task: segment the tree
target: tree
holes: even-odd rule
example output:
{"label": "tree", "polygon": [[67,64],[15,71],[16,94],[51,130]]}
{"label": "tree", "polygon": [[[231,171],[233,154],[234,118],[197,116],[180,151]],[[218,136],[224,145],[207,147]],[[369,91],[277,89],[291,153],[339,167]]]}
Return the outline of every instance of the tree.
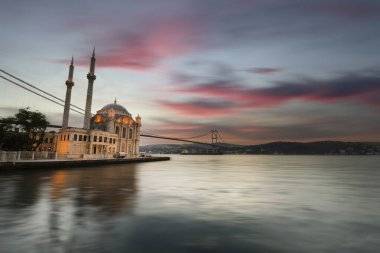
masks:
{"label": "tree", "polygon": [[[18,150],[23,149],[36,150],[43,140],[47,126],[49,125],[45,115],[40,112],[36,112],[30,111],[30,108],[21,108],[13,117],[1,118],[0,121],[0,147],[5,148],[3,149]],[[36,136],[40,136],[36,142]]]}

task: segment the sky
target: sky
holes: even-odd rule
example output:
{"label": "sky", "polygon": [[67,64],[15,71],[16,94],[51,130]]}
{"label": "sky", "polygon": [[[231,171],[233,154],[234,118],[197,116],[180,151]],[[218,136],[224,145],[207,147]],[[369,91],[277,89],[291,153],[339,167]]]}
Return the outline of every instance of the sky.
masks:
{"label": "sky", "polygon": [[[276,141],[312,141],[329,140],[352,141],[380,141],[380,2],[376,0],[144,0],[137,1],[127,0],[69,0],[65,1],[43,0],[0,0],[0,68],[64,99],[69,63],[74,55],[74,84],[71,103],[84,108],[90,59],[93,47],[96,46],[96,77],[92,105],[93,113],[116,99],[134,116],[142,116],[142,131],[173,137],[190,137],[215,129],[219,130],[227,143],[254,144]],[[10,116],[22,106],[46,113],[51,124],[61,124],[64,109],[0,79],[0,117]],[[72,111],[68,125],[82,127],[83,116]],[[156,143],[153,139],[142,138],[142,144]]]}

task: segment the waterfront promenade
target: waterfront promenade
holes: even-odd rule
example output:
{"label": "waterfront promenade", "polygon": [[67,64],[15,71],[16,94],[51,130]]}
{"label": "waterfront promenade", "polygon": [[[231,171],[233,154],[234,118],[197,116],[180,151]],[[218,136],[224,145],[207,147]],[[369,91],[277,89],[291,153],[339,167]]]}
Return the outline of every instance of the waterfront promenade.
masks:
{"label": "waterfront promenade", "polygon": [[127,158],[95,159],[87,160],[83,159],[61,160],[20,160],[14,161],[0,162],[0,170],[13,169],[29,169],[27,168],[36,169],[48,169],[52,168],[73,167],[98,166],[113,164],[135,163],[148,162],[162,161],[166,161],[170,160],[170,157],[134,157],[132,158]]}

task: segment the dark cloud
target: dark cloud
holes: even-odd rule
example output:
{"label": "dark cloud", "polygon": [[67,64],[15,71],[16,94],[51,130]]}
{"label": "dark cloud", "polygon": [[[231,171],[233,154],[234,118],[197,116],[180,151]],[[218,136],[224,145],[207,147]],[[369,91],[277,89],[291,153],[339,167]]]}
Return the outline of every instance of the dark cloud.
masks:
{"label": "dark cloud", "polygon": [[323,12],[330,15],[334,15],[338,17],[342,17],[350,19],[360,19],[365,20],[370,19],[375,17],[379,17],[380,9],[378,3],[367,1],[358,1],[354,2],[350,1],[331,1],[328,3],[324,3],[316,4],[317,11]]}
{"label": "dark cloud", "polygon": [[283,69],[279,68],[250,68],[252,69],[248,69],[247,71],[252,73],[259,74],[272,74],[283,71]]}
{"label": "dark cloud", "polygon": [[331,102],[341,100],[346,100],[359,103],[376,106],[380,106],[378,98],[374,95],[380,91],[380,74],[375,72],[369,73],[356,73],[346,74],[337,78],[322,80],[311,80],[278,82],[269,87],[261,88],[251,88],[229,81],[223,81],[199,84],[174,90],[173,92],[177,93],[192,94],[204,97],[210,97],[224,99],[231,102],[240,103],[237,107],[242,108],[243,103],[247,108],[264,107],[270,107],[292,100],[299,100],[321,102]]}
{"label": "dark cloud", "polygon": [[[310,46],[310,42],[316,43],[322,41],[329,44],[330,48],[337,47],[359,38],[369,37],[373,33],[372,26],[368,26],[358,29],[343,22],[327,22],[326,19],[338,16],[371,16],[376,15],[379,4],[363,1],[359,3],[353,0],[341,1],[292,1],[236,0],[204,1],[200,0],[184,1],[179,4],[174,1],[166,0],[159,3],[152,1],[137,4],[129,0],[114,6],[99,4],[95,4],[88,7],[94,9],[94,15],[78,15],[68,21],[71,25],[63,24],[65,32],[69,28],[71,32],[76,29],[81,35],[86,29],[86,38],[83,43],[96,43],[102,49],[98,55],[98,67],[119,68],[137,70],[151,70],[166,60],[171,60],[195,52],[234,47],[248,47],[255,51],[255,46],[262,45],[277,45],[280,40],[282,45],[290,46],[303,44],[305,48]],[[277,69],[263,68],[257,69],[255,73],[275,73]],[[112,9],[113,16],[96,11],[96,7],[107,10]],[[79,63],[87,63],[87,54],[83,59],[79,59]],[[128,12],[129,8],[122,8],[129,5],[134,6],[133,11]],[[365,47],[363,51],[369,50]],[[303,46],[297,49],[302,50]]]}

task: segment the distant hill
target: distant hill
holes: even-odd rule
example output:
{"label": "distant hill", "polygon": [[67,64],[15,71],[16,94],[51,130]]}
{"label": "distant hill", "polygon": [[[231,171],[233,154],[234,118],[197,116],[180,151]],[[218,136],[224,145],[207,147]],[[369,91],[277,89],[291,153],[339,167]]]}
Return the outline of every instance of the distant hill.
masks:
{"label": "distant hill", "polygon": [[[351,142],[329,141],[320,141],[318,142],[310,142],[306,143],[298,142],[275,142],[264,144],[244,146],[225,144],[227,145],[221,145],[219,149],[228,154],[284,154],[289,155],[306,154],[310,155],[314,154],[333,155],[380,155],[380,143],[372,142]],[[153,145],[148,145],[140,147],[141,152],[172,154],[203,154],[212,153],[213,150],[211,146],[195,144],[157,144]]]}

